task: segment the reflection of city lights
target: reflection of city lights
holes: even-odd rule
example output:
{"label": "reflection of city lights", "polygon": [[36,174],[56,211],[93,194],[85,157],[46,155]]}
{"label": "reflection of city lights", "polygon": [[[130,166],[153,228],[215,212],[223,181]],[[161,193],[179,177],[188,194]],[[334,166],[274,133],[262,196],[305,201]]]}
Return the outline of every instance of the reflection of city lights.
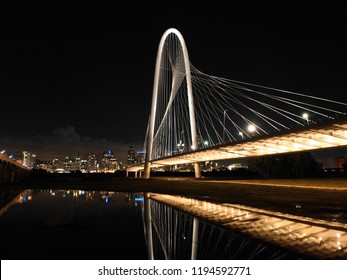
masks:
{"label": "reflection of city lights", "polygon": [[87,192],[86,196],[86,200],[93,200],[94,198],[94,192]]}
{"label": "reflection of city lights", "polygon": [[116,192],[100,192],[100,199],[101,201],[105,201],[105,203],[108,203],[110,199],[115,193]]}

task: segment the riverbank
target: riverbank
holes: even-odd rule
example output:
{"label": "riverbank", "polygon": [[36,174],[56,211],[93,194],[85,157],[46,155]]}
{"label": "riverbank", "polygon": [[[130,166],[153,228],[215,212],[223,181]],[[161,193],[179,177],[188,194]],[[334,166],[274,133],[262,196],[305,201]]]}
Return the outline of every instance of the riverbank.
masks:
{"label": "riverbank", "polygon": [[114,189],[121,191],[127,190],[132,192],[137,191],[160,193],[165,193],[175,195],[181,195],[195,197],[222,203],[227,203],[240,204],[268,210],[325,220],[347,223],[347,178],[304,179],[262,180],[257,179],[251,180],[224,180],[220,179],[216,180],[206,179],[168,178],[154,178],[152,179],[134,179],[125,189],[120,185]]}
{"label": "riverbank", "polygon": [[137,178],[113,177],[110,176],[106,177],[95,177],[87,178],[69,177],[53,180],[41,180],[28,182],[11,187],[22,188],[53,188],[57,189],[62,188],[105,191],[128,192],[141,192],[158,193],[194,197],[221,203],[229,203],[246,205],[254,207],[296,215],[347,223],[347,178],[297,179],[286,179],[270,180],[260,179],[238,180],[228,180],[220,178],[205,178],[201,179],[189,178],[165,177],[154,177],[149,179]]}

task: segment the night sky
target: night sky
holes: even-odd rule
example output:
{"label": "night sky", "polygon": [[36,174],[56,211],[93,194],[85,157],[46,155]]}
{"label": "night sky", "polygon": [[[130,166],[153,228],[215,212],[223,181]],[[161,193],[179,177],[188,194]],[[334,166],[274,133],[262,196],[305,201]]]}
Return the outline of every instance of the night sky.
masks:
{"label": "night sky", "polygon": [[347,46],[346,17],[338,7],[285,7],[268,9],[256,7],[239,8],[231,4],[227,7],[215,4],[162,4],[150,5],[131,3],[119,7],[115,4],[108,6],[86,1],[79,6],[65,6],[57,4],[22,6],[18,4],[9,4],[0,8],[0,90],[1,94],[0,147],[19,158],[23,149],[35,153],[39,159],[50,159],[91,152],[100,153],[111,148],[120,160],[125,160],[128,147],[133,144],[137,149],[142,149],[150,110],[156,54],[161,35],[170,27],[177,28],[185,38],[191,63],[201,71],[207,74],[318,96],[346,101]]}

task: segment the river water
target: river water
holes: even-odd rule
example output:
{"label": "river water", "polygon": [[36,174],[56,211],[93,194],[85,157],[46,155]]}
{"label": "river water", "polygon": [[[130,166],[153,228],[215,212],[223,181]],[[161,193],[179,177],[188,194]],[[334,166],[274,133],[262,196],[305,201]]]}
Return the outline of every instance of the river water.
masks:
{"label": "river water", "polygon": [[136,194],[109,192],[74,190],[56,190],[44,189],[42,190],[26,190],[17,194],[12,189],[2,194],[2,206],[0,219],[1,247],[0,254],[2,259],[129,259],[146,259],[146,250],[141,210],[143,199],[140,195]]}
{"label": "river water", "polygon": [[[145,209],[151,209],[153,221],[153,243],[155,259],[164,259],[168,257],[176,259],[187,259],[191,258],[192,242],[192,228],[194,217],[165,204],[153,201],[150,207],[145,207],[146,202],[145,193],[132,193],[105,191],[93,191],[61,189],[29,189],[23,190],[7,188],[2,188],[0,192],[0,207],[1,259],[68,260],[146,260],[148,255],[147,239],[146,214]],[[200,221],[198,259],[302,259],[306,257],[261,242],[252,240],[212,223]],[[163,251],[163,243],[167,249]]]}

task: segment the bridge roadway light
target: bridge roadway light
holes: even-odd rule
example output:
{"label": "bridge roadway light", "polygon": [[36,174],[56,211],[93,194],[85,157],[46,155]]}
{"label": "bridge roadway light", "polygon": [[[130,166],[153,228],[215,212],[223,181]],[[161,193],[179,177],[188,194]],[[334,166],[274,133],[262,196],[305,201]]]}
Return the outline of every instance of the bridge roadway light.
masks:
{"label": "bridge roadway light", "polygon": [[254,133],[256,131],[256,127],[253,125],[251,124],[247,127],[249,128],[247,128],[250,133]]}
{"label": "bridge roadway light", "polygon": [[243,140],[244,138],[243,132],[241,132],[241,131],[238,133],[239,137],[240,135]]}
{"label": "bridge roadway light", "polygon": [[182,153],[184,149],[184,142],[183,144],[181,139],[180,141],[177,145],[178,151],[180,153]]}
{"label": "bridge roadway light", "polygon": [[302,117],[304,118],[302,119],[305,119],[308,126],[309,122],[309,118],[308,120],[309,115],[307,113],[303,113]]}

